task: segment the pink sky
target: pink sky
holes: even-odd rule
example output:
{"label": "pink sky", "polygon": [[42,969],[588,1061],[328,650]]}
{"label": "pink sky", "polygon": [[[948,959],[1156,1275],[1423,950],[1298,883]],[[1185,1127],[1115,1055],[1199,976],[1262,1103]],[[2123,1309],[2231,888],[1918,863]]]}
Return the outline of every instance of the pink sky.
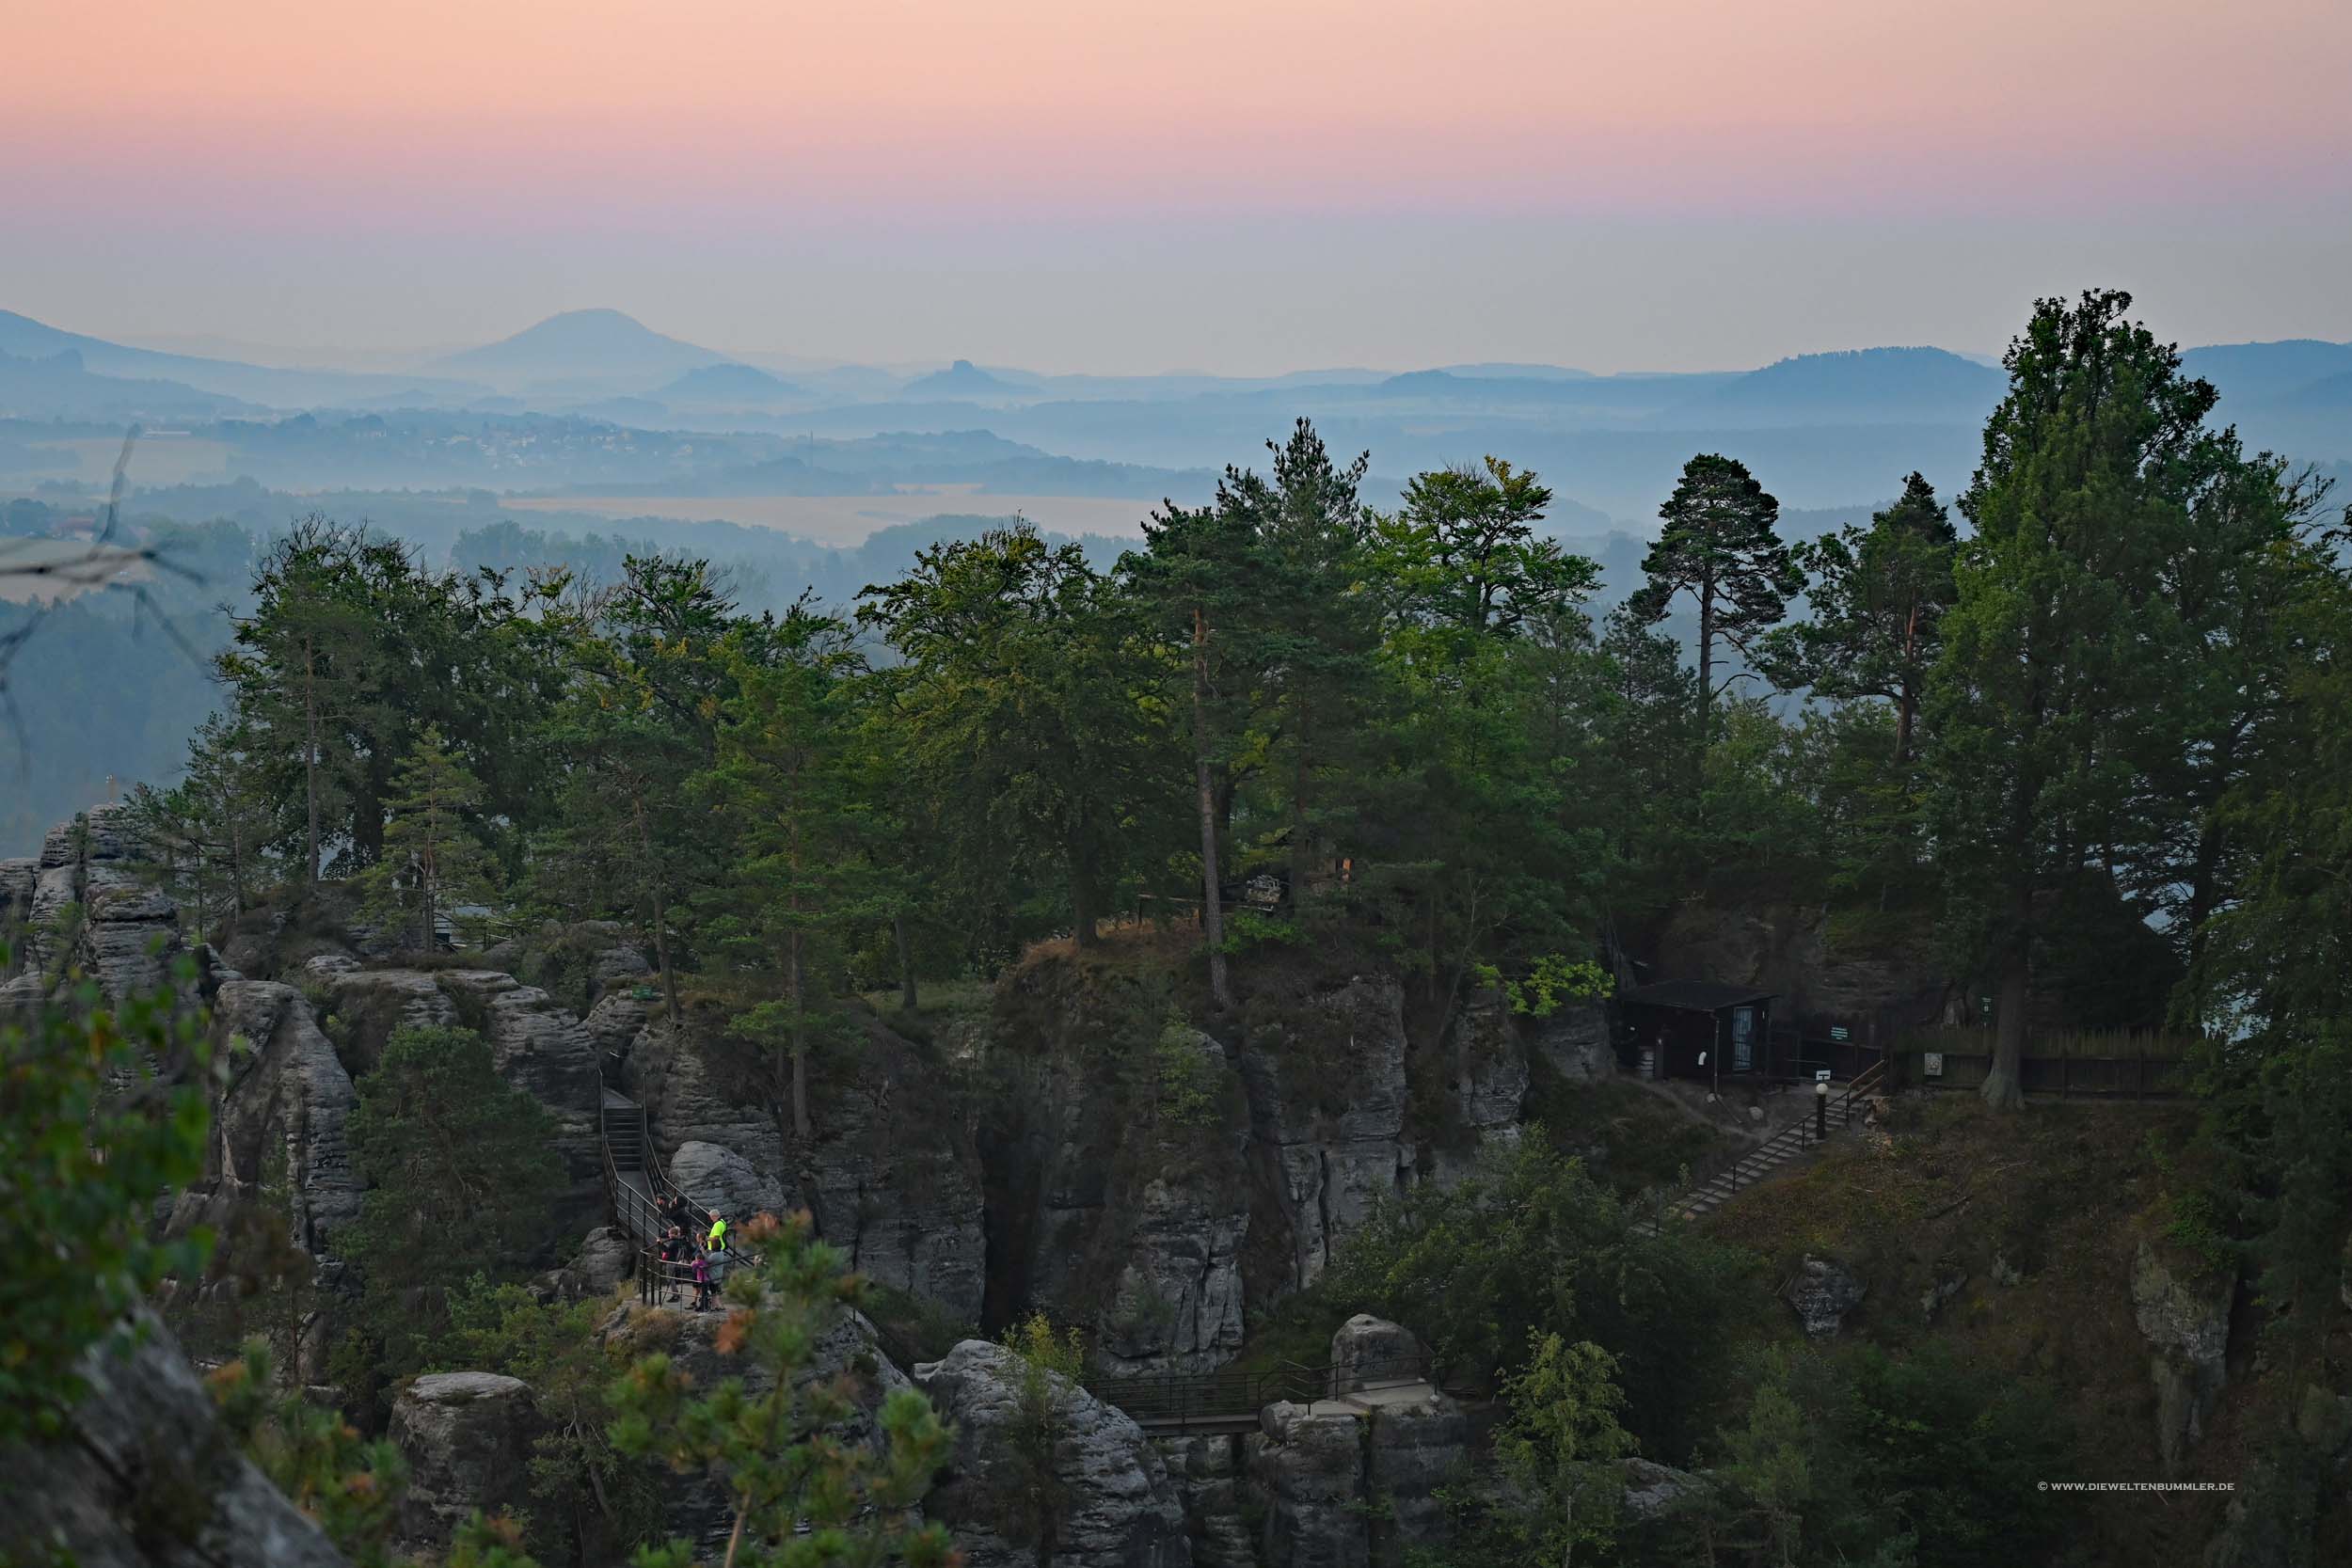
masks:
{"label": "pink sky", "polygon": [[[430,255],[691,225],[706,244],[744,255],[834,228],[929,244],[1045,224],[1059,231],[1147,234],[1154,222],[1468,214],[1559,220],[2074,221],[2202,213],[2215,221],[2300,224],[2352,204],[2352,5],[2343,0],[1615,0],[1608,5],[1497,0],[853,0],[801,5],[786,0],[411,0],[369,7],[316,0],[0,0],[9,12],[0,119],[0,206],[70,248],[86,228],[203,250],[246,239],[378,245],[390,234]],[[378,338],[425,331],[387,318]]]}

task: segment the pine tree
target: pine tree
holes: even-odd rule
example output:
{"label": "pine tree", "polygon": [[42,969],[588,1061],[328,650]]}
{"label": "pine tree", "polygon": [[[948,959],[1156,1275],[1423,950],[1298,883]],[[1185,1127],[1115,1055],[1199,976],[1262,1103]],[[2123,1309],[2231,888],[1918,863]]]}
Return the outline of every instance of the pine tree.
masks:
{"label": "pine tree", "polygon": [[874,827],[875,781],[865,765],[856,681],[864,667],[842,623],[796,605],[758,640],[756,657],[743,657],[740,639],[730,642],[737,691],[722,709],[717,766],[697,786],[722,813],[732,847],[730,872],[706,898],[707,942],[738,968],[771,976],[784,993],[744,1008],[730,1028],[765,1048],[780,1069],[778,1105],[788,1105],[792,1130],[803,1148],[813,1136],[809,1101],[809,1056],[825,1038],[848,1038],[852,1023],[835,1003],[848,988],[842,961],[853,929],[887,917],[890,891],[874,874],[865,840]]}
{"label": "pine tree", "polygon": [[1831,700],[1883,699],[1894,706],[1894,759],[1899,767],[1912,758],[1916,715],[1929,673],[1940,649],[1940,619],[1953,599],[1952,558],[1957,537],[1947,513],[1922,474],[1913,472],[1895,504],[1875,514],[1867,530],[1852,526],[1794,548],[1791,558],[1809,579],[1810,620],[1771,631],[1763,642],[1764,667],[1775,685],[1788,690],[1803,686]]}
{"label": "pine tree", "polygon": [[1671,497],[1661,506],[1662,531],[1641,563],[1646,581],[1629,602],[1651,624],[1663,620],[1677,596],[1688,594],[1698,606],[1698,699],[1704,714],[1721,693],[1713,676],[1719,641],[1748,657],[1757,637],[1785,617],[1788,599],[1804,590],[1804,578],[1776,532],[1778,503],[1738,460],[1708,452],[1690,459]]}
{"label": "pine tree", "polygon": [[2241,462],[2234,436],[2204,426],[2217,396],[2210,384],[2182,374],[2178,352],[2126,318],[2129,294],[2093,291],[2074,305],[2044,299],[2006,356],[2010,390],[1986,424],[1982,463],[1959,505],[1976,531],[1962,551],[1928,705],[1935,832],[1958,914],[1971,927],[1998,986],[1994,1059],[1982,1093],[1997,1108],[2022,1103],[2019,1074],[2032,993],[2031,974],[2045,900],[2090,876],[2112,879],[2133,856],[2134,799],[2185,740],[2168,686],[2183,636],[2178,613],[2164,593],[2166,567],[2185,546],[2190,508]]}
{"label": "pine tree", "polygon": [[383,833],[384,852],[358,879],[366,917],[386,923],[413,918],[421,952],[434,949],[438,918],[462,903],[485,903],[496,895],[496,862],[478,835],[483,791],[478,781],[448,749],[437,728],[427,727],[397,772],[389,817]]}

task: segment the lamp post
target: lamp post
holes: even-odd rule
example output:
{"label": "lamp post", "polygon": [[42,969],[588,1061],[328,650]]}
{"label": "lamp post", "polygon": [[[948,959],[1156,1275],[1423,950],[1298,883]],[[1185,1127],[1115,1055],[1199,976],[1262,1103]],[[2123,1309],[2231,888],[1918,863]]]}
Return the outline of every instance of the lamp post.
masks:
{"label": "lamp post", "polygon": [[1830,1074],[1826,1071],[1818,1071],[1814,1087],[1816,1101],[1816,1143],[1822,1142],[1826,1140],[1826,1110],[1830,1085],[1829,1082]]}

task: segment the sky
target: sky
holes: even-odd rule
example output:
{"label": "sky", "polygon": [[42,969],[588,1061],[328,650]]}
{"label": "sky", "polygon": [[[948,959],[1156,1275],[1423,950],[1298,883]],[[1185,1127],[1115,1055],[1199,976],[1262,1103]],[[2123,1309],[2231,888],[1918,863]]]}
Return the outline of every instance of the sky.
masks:
{"label": "sky", "polygon": [[1545,360],[1604,371],[1749,366],[1789,353],[1901,341],[1996,352],[2036,294],[2129,286],[2153,325],[2185,342],[2352,333],[2352,5],[2332,0],[416,0],[369,8],[297,0],[0,0],[9,62],[0,101],[0,306],[100,337],[220,337],[311,353],[457,346],[504,336],[559,309],[606,305],[708,347],[898,363],[959,357],[1053,371],[1264,372],[1331,364],[1393,369],[1475,359]]}

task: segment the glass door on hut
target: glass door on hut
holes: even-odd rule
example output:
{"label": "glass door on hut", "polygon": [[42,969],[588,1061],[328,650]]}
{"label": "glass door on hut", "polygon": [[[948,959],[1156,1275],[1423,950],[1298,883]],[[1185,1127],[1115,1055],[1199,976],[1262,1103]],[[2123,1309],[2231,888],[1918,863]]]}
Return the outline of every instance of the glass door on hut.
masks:
{"label": "glass door on hut", "polygon": [[1732,1070],[1736,1073],[1746,1073],[1754,1070],[1756,1040],[1757,1032],[1757,1008],[1751,1006],[1733,1008],[1731,1020],[1732,1048]]}

